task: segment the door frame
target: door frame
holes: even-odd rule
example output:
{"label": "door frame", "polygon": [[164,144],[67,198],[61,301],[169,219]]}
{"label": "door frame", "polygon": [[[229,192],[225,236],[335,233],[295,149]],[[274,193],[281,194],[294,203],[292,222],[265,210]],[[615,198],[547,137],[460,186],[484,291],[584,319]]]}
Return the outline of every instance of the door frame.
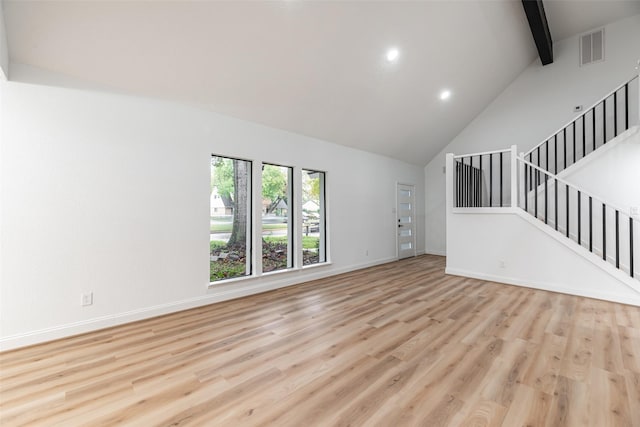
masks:
{"label": "door frame", "polygon": [[413,212],[412,221],[413,230],[412,235],[412,241],[413,257],[417,256],[416,241],[416,233],[417,229],[415,219],[415,200],[416,202],[415,191],[416,185],[412,183],[403,182],[397,181],[395,188],[395,205],[393,209],[395,213],[394,230],[395,228],[396,244],[395,246],[396,250],[396,260],[400,260],[399,239],[398,224],[400,217],[398,210],[398,202],[399,186],[408,186],[412,188],[412,214]]}

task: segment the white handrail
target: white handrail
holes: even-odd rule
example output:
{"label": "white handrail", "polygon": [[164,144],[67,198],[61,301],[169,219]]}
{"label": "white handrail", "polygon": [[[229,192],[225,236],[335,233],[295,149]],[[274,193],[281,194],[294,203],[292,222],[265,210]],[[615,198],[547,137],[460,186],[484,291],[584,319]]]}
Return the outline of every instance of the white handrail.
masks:
{"label": "white handrail", "polygon": [[479,156],[492,154],[505,153],[510,153],[512,149],[503,149],[499,150],[496,150],[484,152],[475,153],[459,155],[454,155],[453,158],[456,159],[462,158]]}
{"label": "white handrail", "polygon": [[[556,180],[564,185],[568,186],[581,193],[581,194],[596,200],[601,203],[613,209],[618,211],[624,215],[632,219],[633,221],[640,222],[634,217],[630,213],[626,213],[626,210],[607,202],[589,192],[582,189],[566,181],[565,180],[554,175],[545,170],[526,160],[522,157],[518,157],[518,161],[523,163],[534,169],[539,171],[548,176],[552,179]],[[527,191],[525,188],[525,195]],[[536,189],[537,192],[537,186]]]}
{"label": "white handrail", "polygon": [[632,78],[621,84],[606,95],[600,99],[588,108],[584,109],[583,113],[577,116],[561,127],[556,131],[543,140],[538,144],[524,154],[526,156],[530,154],[534,151],[539,147],[546,143],[565,129],[575,122],[581,117],[583,117],[590,111],[600,104],[623,87],[629,84],[634,80],[639,77],[637,73]]}

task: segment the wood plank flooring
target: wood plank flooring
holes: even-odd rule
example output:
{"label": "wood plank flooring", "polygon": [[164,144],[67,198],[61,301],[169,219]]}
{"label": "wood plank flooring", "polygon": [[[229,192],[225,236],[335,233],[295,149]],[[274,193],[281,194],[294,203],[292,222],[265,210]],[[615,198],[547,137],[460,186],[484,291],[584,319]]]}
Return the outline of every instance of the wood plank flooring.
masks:
{"label": "wood plank flooring", "polygon": [[0,354],[0,426],[99,426],[122,425],[145,426],[506,426],[640,426],[640,308],[625,305],[445,275],[443,257],[421,256],[283,289]]}

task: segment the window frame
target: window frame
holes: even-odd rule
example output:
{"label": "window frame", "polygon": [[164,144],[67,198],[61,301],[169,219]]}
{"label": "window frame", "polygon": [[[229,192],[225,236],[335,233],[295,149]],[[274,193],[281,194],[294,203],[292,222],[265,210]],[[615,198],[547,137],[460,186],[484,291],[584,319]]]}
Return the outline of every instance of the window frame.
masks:
{"label": "window frame", "polygon": [[[296,240],[297,228],[295,224],[297,216],[296,207],[297,209],[295,189],[299,187],[294,183],[296,167],[273,162],[264,161],[260,161],[259,174],[260,172],[259,183],[255,186],[260,190],[258,195],[256,191],[256,198],[259,198],[255,202],[258,212],[255,225],[256,233],[254,237],[254,243],[260,248],[260,252],[256,251],[256,258],[259,258],[259,271],[257,271],[257,276],[275,274],[293,270],[298,268],[297,251],[299,244]],[[263,258],[263,244],[262,239],[263,235],[262,206],[262,200],[263,196],[262,191],[263,187],[262,182],[262,174],[264,170],[264,166],[273,166],[287,169],[287,196],[288,200],[287,217],[287,267],[269,271],[264,271]]]}
{"label": "window frame", "polygon": [[[247,197],[246,201],[247,205],[246,210],[247,214],[246,223],[245,250],[245,274],[233,277],[211,281],[211,266],[209,263],[209,286],[221,283],[227,283],[230,281],[243,280],[255,276],[255,269],[253,232],[254,226],[253,222],[254,184],[253,186],[254,161],[240,157],[228,156],[210,153],[210,181],[211,179],[211,170],[213,158],[218,158],[227,159],[233,161],[241,161],[246,162],[248,166],[247,181]],[[210,193],[209,212],[209,218],[211,218],[211,195]],[[209,237],[209,255],[211,255],[211,237]],[[232,218],[232,228],[233,226],[233,216]],[[211,219],[208,220],[210,225]]]}
{"label": "window frame", "polygon": [[[329,202],[327,198],[327,178],[328,172],[322,169],[288,165],[259,159],[249,159],[237,156],[223,155],[211,153],[210,158],[217,157],[248,162],[250,171],[248,175],[247,226],[247,242],[248,248],[246,256],[248,274],[209,282],[208,288],[212,289],[218,286],[254,279],[264,276],[274,275],[331,265],[330,250],[330,233]],[[262,239],[262,172],[265,165],[288,168],[288,188],[287,195],[289,199],[287,217],[288,232],[287,267],[267,272],[263,272]],[[320,226],[323,230],[321,234],[319,253],[319,261],[315,263],[304,265],[302,239],[304,232],[303,228],[302,191],[302,175],[306,172],[319,173],[322,177],[319,196],[321,205]],[[211,214],[212,207],[210,201],[208,210]]]}
{"label": "window frame", "polygon": [[320,180],[319,195],[319,237],[318,262],[308,264],[304,265],[304,260],[302,244],[302,238],[304,235],[304,227],[302,209],[303,202],[302,191],[300,195],[300,230],[299,232],[301,240],[300,245],[300,261],[302,269],[330,263],[329,262],[328,250],[327,213],[326,190],[326,179],[327,173],[321,170],[306,168],[300,168],[300,174],[301,182],[300,187],[302,187],[302,175],[306,173],[317,173]]}

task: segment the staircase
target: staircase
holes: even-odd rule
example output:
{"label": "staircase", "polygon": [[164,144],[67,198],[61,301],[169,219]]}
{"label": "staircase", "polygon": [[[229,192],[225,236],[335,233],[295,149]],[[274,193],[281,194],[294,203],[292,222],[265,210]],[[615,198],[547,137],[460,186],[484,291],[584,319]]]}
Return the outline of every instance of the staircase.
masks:
{"label": "staircase", "polygon": [[[564,243],[588,258],[597,257],[638,285],[640,278],[638,272],[640,260],[640,212],[614,205],[605,194],[593,194],[568,181],[573,169],[586,165],[608,144],[615,144],[626,138],[640,135],[640,78],[636,75],[617,87],[577,117],[527,152],[518,154],[516,146],[502,150],[461,155],[449,154],[448,165],[452,177],[451,214],[468,213],[499,214],[507,209],[534,219],[556,238],[565,238]],[[635,188],[640,192],[640,181]],[[633,287],[640,293],[640,287]]]}

